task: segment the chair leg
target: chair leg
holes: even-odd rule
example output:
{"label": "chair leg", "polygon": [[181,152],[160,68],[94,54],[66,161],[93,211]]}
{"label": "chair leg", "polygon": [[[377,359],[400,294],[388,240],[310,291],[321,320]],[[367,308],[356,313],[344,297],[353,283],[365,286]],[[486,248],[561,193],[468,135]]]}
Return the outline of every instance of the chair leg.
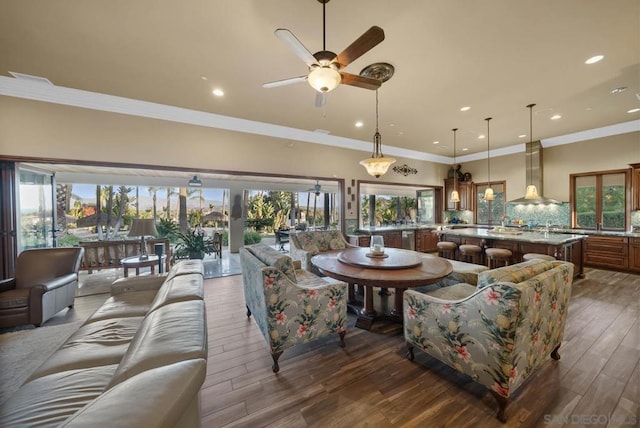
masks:
{"label": "chair leg", "polygon": [[345,340],[344,340],[346,332],[344,330],[339,332],[340,344],[339,346],[343,348],[345,347]]}
{"label": "chair leg", "polygon": [[559,345],[554,348],[554,349],[551,353],[551,358],[555,360],[559,360],[561,357],[559,353],[558,352],[560,345]]}
{"label": "chair leg", "polygon": [[278,373],[279,369],[278,360],[281,355],[282,355],[282,351],[279,352],[270,354],[272,355],[273,362],[272,369],[274,373]]}
{"label": "chair leg", "polygon": [[506,423],[506,418],[505,414],[507,405],[508,404],[508,400],[507,398],[500,395],[493,391],[491,391],[498,405],[498,410],[496,414],[497,419],[504,423],[505,421]]}
{"label": "chair leg", "polygon": [[406,343],[407,348],[407,352],[406,357],[411,361],[415,360],[414,359],[414,345],[409,342]]}
{"label": "chair leg", "polygon": [[252,313],[251,312],[251,311],[247,305],[245,305],[246,307],[246,311],[247,309],[246,314],[249,319]]}

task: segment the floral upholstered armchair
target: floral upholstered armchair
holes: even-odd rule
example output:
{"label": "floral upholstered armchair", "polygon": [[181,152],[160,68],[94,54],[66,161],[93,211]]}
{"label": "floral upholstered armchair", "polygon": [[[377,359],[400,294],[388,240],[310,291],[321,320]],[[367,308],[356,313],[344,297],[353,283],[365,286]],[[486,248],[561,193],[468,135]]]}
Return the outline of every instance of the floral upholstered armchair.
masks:
{"label": "floral upholstered armchair", "polygon": [[285,349],[322,338],[334,333],[339,334],[340,346],[344,347],[344,339],[347,323],[347,284],[340,282],[329,282],[307,271],[299,269],[300,263],[265,244],[256,244],[240,248],[240,255],[247,312],[248,317],[253,316],[269,347],[273,361],[272,370],[277,373],[279,369],[278,360]]}
{"label": "floral upholstered armchair", "polygon": [[506,421],[505,412],[509,397],[546,361],[549,353],[553,359],[559,359],[558,348],[562,342],[573,275],[573,264],[566,262],[533,260],[479,273],[477,287],[463,283],[437,289],[425,294],[409,289],[404,294],[404,333],[408,350],[407,358],[413,360],[415,346],[489,389],[498,403],[497,418]]}
{"label": "floral upholstered armchair", "polygon": [[295,260],[300,260],[302,268],[320,276],[324,276],[311,262],[311,258],[317,254],[332,251],[338,252],[347,248],[355,246],[347,242],[342,233],[338,230],[328,230],[324,231],[302,231],[290,234],[290,251],[291,257]]}

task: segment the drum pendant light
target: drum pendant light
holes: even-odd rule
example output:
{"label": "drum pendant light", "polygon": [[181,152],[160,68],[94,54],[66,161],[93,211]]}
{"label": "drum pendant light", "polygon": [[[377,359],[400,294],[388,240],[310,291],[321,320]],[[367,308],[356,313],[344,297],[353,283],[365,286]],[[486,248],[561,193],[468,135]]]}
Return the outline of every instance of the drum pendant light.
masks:
{"label": "drum pendant light", "polygon": [[491,201],[495,198],[493,190],[491,187],[490,170],[490,129],[489,125],[492,118],[490,117],[485,119],[487,122],[487,164],[488,168],[487,187],[484,194],[484,200]]}
{"label": "drum pendant light", "polygon": [[456,131],[459,129],[457,128],[452,129],[454,135],[453,154],[453,164],[454,174],[453,189],[450,198],[450,202],[455,203],[461,202],[460,201],[459,193],[457,188],[456,155]]}
{"label": "drum pendant light", "polygon": [[526,106],[530,111],[530,137],[529,152],[530,150],[529,159],[530,163],[529,174],[529,183],[526,188],[526,192],[524,198],[529,200],[534,199],[539,199],[539,196],[537,188],[533,183],[532,171],[533,169],[533,148],[532,125],[532,110],[535,104],[530,104]]}

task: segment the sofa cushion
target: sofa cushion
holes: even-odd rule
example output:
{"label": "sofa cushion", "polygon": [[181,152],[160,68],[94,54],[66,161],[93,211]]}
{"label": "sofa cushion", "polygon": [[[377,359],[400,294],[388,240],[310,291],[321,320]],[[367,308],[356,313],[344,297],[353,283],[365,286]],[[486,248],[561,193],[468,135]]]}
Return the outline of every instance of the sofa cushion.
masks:
{"label": "sofa cushion", "polygon": [[110,388],[147,370],[189,359],[201,358],[207,360],[207,331],[204,300],[192,300],[169,304],[159,308],[147,315],[134,338],[131,342],[108,388]]}
{"label": "sofa cushion", "polygon": [[[190,359],[146,371],[109,389],[79,412],[74,415],[63,427],[108,427],[112,428],[149,427],[168,427],[199,426],[200,420],[197,403],[199,390],[206,376],[206,359]],[[184,419],[193,421],[194,416],[196,425],[189,425]],[[192,415],[184,416],[191,411]]]}
{"label": "sofa cushion", "polygon": [[27,307],[29,303],[29,297],[30,289],[26,288],[19,289],[13,289],[0,293],[0,309],[7,309]]}
{"label": "sofa cushion", "polygon": [[118,294],[111,297],[86,320],[84,324],[85,325],[98,321],[115,318],[138,317],[142,317],[146,315],[150,308],[157,293],[153,290],[146,290],[144,291],[136,291]]}
{"label": "sofa cushion", "polygon": [[0,426],[58,426],[103,393],[106,386],[111,379],[118,365],[110,365],[58,372],[28,382],[12,395],[10,399],[0,407]]}
{"label": "sofa cushion", "polygon": [[466,283],[460,283],[453,285],[434,289],[425,293],[432,297],[444,300],[461,300],[466,298],[470,296],[477,291],[476,286]]}
{"label": "sofa cushion", "polygon": [[477,287],[482,288],[495,283],[500,282],[519,283],[528,279],[540,273],[553,268],[556,262],[536,259],[512,265],[486,271],[479,273]]}
{"label": "sofa cushion", "polygon": [[297,282],[293,260],[289,256],[285,255],[265,244],[255,244],[246,247],[250,252],[264,264],[279,270],[288,277],[291,281],[295,283]]}
{"label": "sofa cushion", "polygon": [[115,364],[119,363],[143,321],[143,317],[128,317],[124,318],[110,319],[95,322],[82,326],[29,377],[29,381],[54,373],[63,371]]}
{"label": "sofa cushion", "polygon": [[204,277],[204,266],[201,260],[183,260],[173,266],[166,276],[168,280],[173,278],[177,276],[188,274],[198,274],[198,273]]}
{"label": "sofa cushion", "polygon": [[153,311],[165,305],[172,303],[189,300],[203,300],[203,296],[202,275],[197,273],[193,274],[185,274],[174,277],[165,281],[158,291],[148,312]]}

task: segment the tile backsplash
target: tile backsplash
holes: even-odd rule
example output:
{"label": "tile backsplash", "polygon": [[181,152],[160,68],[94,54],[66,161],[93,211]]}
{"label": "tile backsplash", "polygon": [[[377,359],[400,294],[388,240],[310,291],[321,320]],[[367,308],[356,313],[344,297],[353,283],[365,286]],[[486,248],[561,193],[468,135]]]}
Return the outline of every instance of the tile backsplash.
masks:
{"label": "tile backsplash", "polygon": [[507,204],[506,210],[509,224],[515,224],[517,220],[523,220],[524,224],[532,223],[538,225],[545,225],[548,220],[550,224],[559,227],[570,227],[570,203],[563,203],[560,205],[534,205],[512,204]]}

